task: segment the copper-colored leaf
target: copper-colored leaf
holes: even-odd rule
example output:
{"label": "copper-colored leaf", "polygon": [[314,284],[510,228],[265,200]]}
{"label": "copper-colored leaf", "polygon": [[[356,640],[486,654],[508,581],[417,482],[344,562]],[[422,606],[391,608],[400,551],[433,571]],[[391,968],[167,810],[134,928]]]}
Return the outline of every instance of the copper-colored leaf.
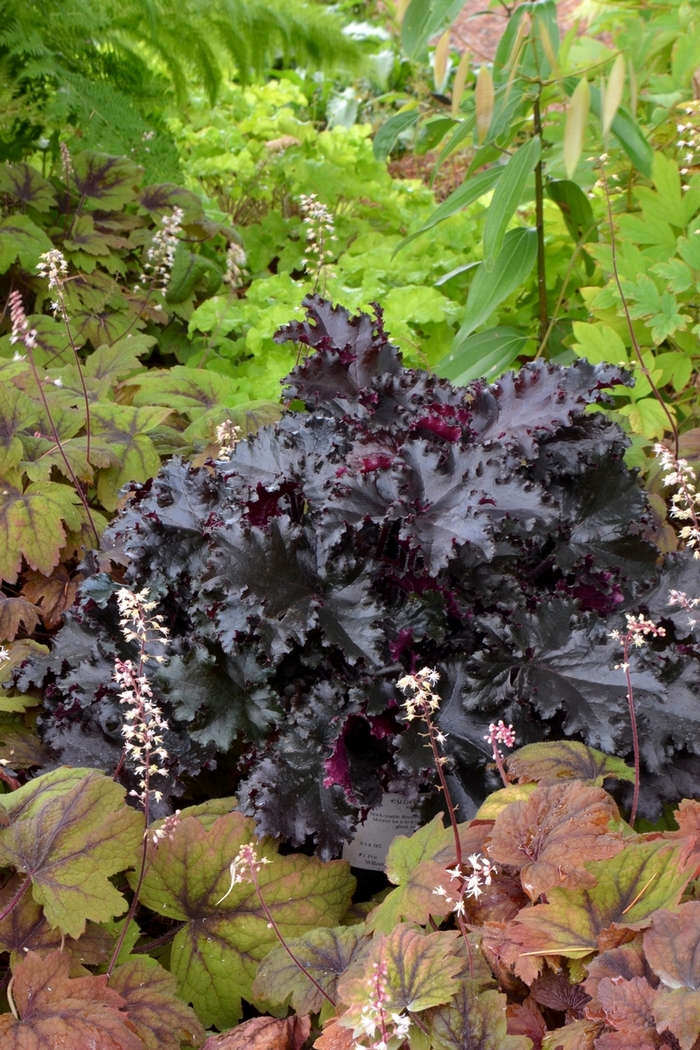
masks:
{"label": "copper-colored leaf", "polygon": [[639,935],[633,942],[603,952],[588,964],[588,975],[582,986],[592,998],[587,1007],[586,1013],[590,1018],[604,1017],[603,1009],[597,998],[597,990],[602,979],[609,978],[620,978],[629,981],[636,977],[643,978],[654,987],[658,984],[658,980],[653,973],[645,958],[641,943]]}
{"label": "copper-colored leaf", "polygon": [[50,575],[45,575],[35,570],[30,570],[26,573],[22,593],[28,601],[39,607],[45,625],[50,629],[58,624],[64,612],[72,606],[82,577],[79,573],[72,577],[63,563],[59,563]]}
{"label": "copper-colored leaf", "polygon": [[590,885],[595,881],[583,866],[585,862],[612,856],[624,847],[621,837],[608,832],[608,824],[619,816],[615,802],[602,788],[592,787],[575,781],[562,784],[541,784],[528,800],[511,804],[497,819],[492,832],[488,849],[490,855],[497,863],[520,866],[523,886],[533,901],[555,886]]}
{"label": "copper-colored leaf", "polygon": [[301,1050],[310,1032],[310,1018],[294,1015],[287,1018],[257,1017],[245,1022],[229,1032],[210,1036],[201,1050]]}
{"label": "copper-colored leaf", "polygon": [[14,971],[11,993],[19,1018],[8,1013],[0,1015],[0,1045],[15,1050],[55,1050],[80,1047],[92,1050],[143,1050],[143,1041],[130,1029],[127,1015],[121,1012],[124,1001],[121,996],[107,986],[107,976],[70,978],[70,955],[56,950],[45,958],[30,951]]}
{"label": "copper-colored leaf", "polygon": [[193,1010],[176,996],[177,982],[175,977],[164,969],[154,960],[145,956],[130,958],[121,966],[116,969],[110,979],[110,987],[124,999],[129,1020],[142,1041],[145,1050],[179,1050],[183,1041],[199,1045],[204,1039],[205,1033]]}
{"label": "copper-colored leaf", "polygon": [[507,1033],[506,996],[494,990],[488,990],[475,997],[467,986],[467,981],[462,986],[451,1004],[430,1011],[428,1025],[434,1050],[523,1050],[531,1050],[531,1041],[529,1037],[517,1034],[513,1035]]}
{"label": "copper-colored leaf", "polygon": [[533,998],[529,997],[522,1003],[508,1005],[506,1010],[508,1035],[525,1035],[532,1041],[533,1050],[540,1050],[546,1031],[546,1026],[543,1015]]}
{"label": "copper-colored leaf", "polygon": [[0,640],[7,642],[13,642],[20,630],[20,625],[24,626],[26,633],[31,634],[39,622],[39,612],[32,602],[22,597],[10,597],[0,594]]}
{"label": "copper-colored leaf", "polygon": [[653,1046],[657,1043],[656,1023],[654,1016],[654,1007],[658,992],[644,978],[636,977],[628,981],[618,977],[601,979],[598,988],[598,999],[601,1004],[607,1024],[635,1040],[638,1046],[646,1044]]}
{"label": "copper-colored leaf", "polygon": [[[601,1030],[602,1026],[599,1022],[584,1020],[577,1020],[563,1027],[547,1033],[542,1041],[542,1050],[593,1050],[594,1046],[598,1047],[597,1037]],[[636,1048],[636,1050],[643,1050],[643,1048]]]}
{"label": "copper-colored leaf", "polygon": [[341,1026],[335,1018],[325,1024],[322,1034],[318,1038],[313,1045],[315,1050],[355,1050],[356,1045],[354,1036],[351,1028]]}
{"label": "copper-colored leaf", "polygon": [[681,905],[675,911],[659,910],[652,917],[652,927],[644,933],[644,950],[651,967],[668,988],[685,988],[697,991],[700,987],[700,901],[690,901]]}
{"label": "copper-colored leaf", "polygon": [[558,973],[547,971],[533,982],[531,989],[531,995],[537,1003],[559,1012],[564,1012],[570,1017],[582,1018],[585,1007],[590,997],[582,986],[571,982],[565,970]]}
{"label": "copper-colored leaf", "polygon": [[660,991],[655,1001],[654,1014],[658,1033],[669,1031],[677,1038],[682,1050],[692,1050],[700,1038],[700,994],[696,991],[683,988],[670,991]]}

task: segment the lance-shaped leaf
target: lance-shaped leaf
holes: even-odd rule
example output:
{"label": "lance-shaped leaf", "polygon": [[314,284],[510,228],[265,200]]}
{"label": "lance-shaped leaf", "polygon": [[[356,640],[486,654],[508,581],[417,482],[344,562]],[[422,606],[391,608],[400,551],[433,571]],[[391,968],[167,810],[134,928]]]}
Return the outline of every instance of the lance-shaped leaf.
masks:
{"label": "lance-shaped leaf", "polygon": [[480,145],[487,137],[493,116],[495,97],[493,78],[489,65],[482,64],[477,75],[475,93],[477,138]]}
{"label": "lance-shaped leaf", "polygon": [[235,812],[220,816],[207,829],[200,818],[184,815],[170,838],[165,839],[154,853],[141,892],[141,901],[156,912],[186,923],[174,940],[171,955],[171,972],[176,976],[181,997],[192,1004],[203,1024],[226,1028],[241,1017],[241,996],[250,1000],[258,962],[279,942],[251,882],[237,883],[227,895],[230,884],[229,867],[243,845],[254,841],[258,855],[271,861],[257,873],[262,896],[284,938],[294,938],[313,929],[337,925],[348,904],[354,885],[347,863],[336,861],[323,864],[318,859],[299,855],[279,856],[271,840],[255,840],[254,822]]}
{"label": "lance-shaped leaf", "polygon": [[[289,949],[331,999],[335,1001],[338,980],[348,968],[368,939],[362,925],[316,929],[302,937],[287,942]],[[284,947],[278,946],[261,962],[253,987],[254,998],[279,1006],[289,1003],[299,1015],[319,1012],[327,1000],[292,959]]]}
{"label": "lance-shaped leaf", "polygon": [[431,1007],[448,1003],[458,993],[461,983],[457,976],[465,967],[465,959],[460,955],[461,937],[459,931],[440,931],[430,934],[402,923],[387,936],[381,934],[375,935],[370,951],[362,958],[361,974],[354,970],[341,979],[338,985],[339,999],[350,1007],[341,1020],[342,1025],[355,1027],[360,1024],[362,1010],[367,1002],[375,964],[386,965],[386,984],[387,1000],[384,1005],[388,1012],[420,1012]]}
{"label": "lance-shaped leaf", "polygon": [[504,238],[502,248],[491,270],[487,270],[484,263],[479,264],[469,290],[465,312],[461,327],[455,338],[451,351],[452,357],[460,351],[463,343],[474,330],[485,322],[498,305],[527,278],[534,264],[537,250],[536,230],[519,228],[508,232]]}
{"label": "lance-shaped leaf", "polygon": [[426,221],[415,231],[401,241],[394,250],[395,254],[426,232],[478,200],[495,186],[504,169],[500,167],[495,167],[479,173],[466,181],[449,195],[432,213]]}
{"label": "lance-shaped leaf", "polygon": [[5,489],[0,505],[0,578],[10,583],[16,582],[24,558],[31,568],[48,575],[59,561],[60,551],[66,540],[66,526],[73,532],[81,528],[82,516],[80,499],[71,487],[53,482],[34,482],[23,491],[10,487]]}
{"label": "lance-shaped leaf", "polygon": [[0,273],[5,273],[17,259],[25,269],[32,271],[39,260],[40,255],[49,251],[53,248],[52,243],[44,231],[39,227],[26,215],[17,214],[3,218],[0,222]]}
{"label": "lance-shaped leaf", "polygon": [[626,68],[624,55],[619,53],[614,63],[603,95],[601,116],[602,134],[604,138],[608,133],[622,101]]}
{"label": "lance-shaped leaf", "polygon": [[548,782],[565,779],[574,779],[600,787],[606,778],[611,777],[630,782],[634,782],[634,771],[620,759],[589,747],[577,741],[560,740],[529,744],[512,753],[507,760],[507,767],[510,774],[520,782],[537,781]]}
{"label": "lance-shaped leaf", "polygon": [[649,924],[651,916],[657,909],[676,905],[692,873],[682,863],[682,850],[657,840],[650,842],[634,842],[612,858],[592,863],[586,866],[598,883],[594,887],[571,890],[553,888],[548,895],[549,903],[522,910],[517,917],[517,923],[512,932],[521,945],[523,954],[538,956],[559,954],[571,958],[581,958],[607,945],[605,936],[599,940],[611,927],[641,928]]}
{"label": "lance-shaped leaf", "polygon": [[67,953],[56,951],[45,958],[31,951],[13,973],[13,998],[19,1017],[9,1013],[0,1015],[0,1038],[5,1046],[18,1050],[54,1050],[58,1047],[88,1047],[92,1050],[143,1050],[143,1042],[128,1025],[128,1016],[121,1011],[125,1001],[117,992],[107,986],[107,976],[68,977],[72,959]]}
{"label": "lance-shaped leaf", "polygon": [[126,910],[126,901],[109,880],[110,876],[133,865],[143,832],[143,816],[124,804],[125,789],[101,772],[61,768],[47,773],[2,799],[11,825],[0,832],[0,864],[13,867],[31,878],[34,899],[43,906],[47,921],[72,937],[80,937],[87,919],[103,923]]}
{"label": "lance-shaped leaf", "polygon": [[579,162],[583,149],[585,139],[586,127],[590,106],[590,87],[585,75],[579,82],[572,94],[567,106],[564,140],[564,163],[567,179],[572,179]]}
{"label": "lance-shaped leaf", "polygon": [[92,151],[84,151],[73,157],[75,184],[80,194],[84,196],[90,205],[104,211],[117,210],[134,200],[136,188],[142,174],[142,169],[130,160]]}
{"label": "lance-shaped leaf", "polygon": [[176,996],[177,983],[175,977],[160,966],[155,960],[143,955],[130,958],[113,972],[109,984],[110,989],[120,995],[125,1002],[123,1009],[128,1013],[128,1020],[141,1040],[145,1050],[179,1050],[184,1041],[198,1045],[204,1040],[205,1033],[194,1012]]}
{"label": "lance-shaped leaf", "polygon": [[52,184],[40,174],[38,170],[25,163],[18,163],[11,166],[4,163],[0,168],[0,193],[6,194],[25,205],[41,212],[49,212],[56,200],[56,191]]}
{"label": "lance-shaped leaf", "polygon": [[493,990],[486,990],[476,996],[465,981],[451,1004],[432,1011],[427,1019],[431,1038],[431,1046],[438,1050],[531,1050],[532,1042],[528,1036],[508,1034],[506,1009],[507,999],[505,995]]}
{"label": "lance-shaped leaf", "polygon": [[497,864],[520,866],[523,887],[533,900],[557,886],[591,885],[593,878],[584,867],[585,862],[612,856],[620,851],[624,844],[621,836],[609,833],[609,823],[619,817],[617,806],[604,789],[574,782],[566,784],[541,784],[527,801],[514,802],[498,817],[490,837],[488,852]]}
{"label": "lance-shaped leaf", "polygon": [[506,230],[520,202],[531,174],[540,159],[541,145],[539,137],[535,136],[513,154],[496,186],[486,217],[483,236],[485,269],[491,274],[504,244]]}

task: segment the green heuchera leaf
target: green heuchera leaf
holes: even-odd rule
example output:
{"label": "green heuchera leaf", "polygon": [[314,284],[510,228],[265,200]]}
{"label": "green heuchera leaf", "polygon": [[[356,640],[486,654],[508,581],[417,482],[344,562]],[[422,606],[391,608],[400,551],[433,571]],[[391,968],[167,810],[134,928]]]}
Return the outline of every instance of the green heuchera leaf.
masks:
{"label": "green heuchera leaf", "polygon": [[70,236],[65,238],[64,247],[69,251],[75,252],[82,251],[94,256],[109,256],[111,252],[103,234],[95,230],[94,221],[91,215],[83,214],[76,218],[70,230]]}
{"label": "green heuchera leaf", "polygon": [[524,955],[562,955],[569,958],[581,958],[599,949],[599,936],[614,925],[638,929],[648,925],[651,917],[659,909],[676,905],[693,872],[682,865],[682,847],[670,847],[661,840],[649,842],[633,842],[614,857],[585,865],[598,883],[593,887],[571,890],[553,888],[548,895],[549,902],[519,912],[513,933],[522,947]]}
{"label": "green heuchera leaf", "polygon": [[75,939],[85,931],[86,919],[104,923],[127,908],[124,898],[109,881],[110,876],[135,864],[143,832],[143,815],[124,804],[125,789],[104,774],[94,771],[62,767],[37,778],[1,799],[11,825],[0,832],[0,865],[11,867],[31,877],[34,900],[43,906],[47,922]]}
{"label": "green heuchera leaf", "polygon": [[341,861],[323,863],[316,858],[298,855],[278,856],[272,839],[255,840],[254,822],[235,811],[219,817],[207,828],[201,816],[191,817],[185,812],[171,837],[164,840],[155,851],[142,888],[141,901],[157,913],[185,923],[172,944],[171,971],[177,979],[180,997],[192,1003],[203,1025],[226,1029],[241,1018],[241,997],[251,1000],[257,965],[278,942],[251,882],[236,883],[229,894],[231,864],[243,844],[254,842],[258,855],[272,862],[261,867],[258,877],[263,897],[284,938],[294,938],[316,928],[337,926],[349,903],[355,885],[347,864]]}
{"label": "green heuchera leaf", "polygon": [[476,820],[494,820],[512,803],[518,801],[526,801],[537,788],[537,783],[511,784],[494,792],[488,796],[475,815]]}
{"label": "green heuchera leaf", "polygon": [[126,158],[115,157],[107,154],[86,150],[73,157],[74,173],[73,177],[78,191],[91,206],[107,211],[118,210],[135,199],[137,186],[144,170]]}
{"label": "green heuchera leaf", "polygon": [[368,1000],[368,984],[374,971],[375,964],[386,965],[387,1012],[420,1012],[431,1007],[448,1003],[457,994],[461,983],[458,976],[465,967],[465,959],[459,954],[462,944],[460,931],[439,931],[429,934],[406,924],[400,924],[388,936],[376,934],[370,950],[363,958],[362,973],[354,969],[338,982],[339,999],[350,1007],[340,1022],[352,1028],[359,1024],[361,1012]]}
{"label": "green heuchera leaf", "polygon": [[531,1050],[532,1042],[529,1037],[522,1035],[511,1035],[507,1033],[506,995],[493,990],[485,990],[476,995],[465,981],[450,1005],[441,1007],[431,1012],[427,1019],[431,1038],[431,1046],[436,1050]]}
{"label": "green heuchera leaf", "polygon": [[[335,1001],[338,980],[351,964],[368,939],[362,925],[318,929],[288,943],[289,948],[326,993]],[[276,1006],[290,1004],[299,1015],[319,1012],[324,1005],[325,999],[293,961],[284,947],[280,946],[271,951],[260,965],[253,987],[253,994],[258,1001],[263,1000]]]}
{"label": "green heuchera leaf", "polygon": [[606,778],[610,777],[634,783],[634,771],[618,758],[607,754],[576,741],[560,740],[560,741],[529,744],[512,753],[507,760],[508,772],[520,782],[576,779],[600,788]]}
{"label": "green heuchera leaf", "polygon": [[147,407],[140,408],[101,402],[91,409],[91,431],[100,443],[108,447],[118,464],[100,471],[97,485],[98,497],[103,506],[110,511],[116,508],[118,490],[129,481],[143,482],[154,476],[160,468],[161,462],[157,449],[148,434],[167,418],[171,410],[167,408]]}
{"label": "green heuchera leaf", "polygon": [[131,403],[135,406],[163,405],[181,412],[197,413],[219,406],[229,397],[234,385],[232,379],[214,372],[174,365],[172,369],[150,370],[142,376],[135,377],[129,384],[139,386]]}
{"label": "green heuchera leaf", "polygon": [[27,216],[19,214],[0,219],[0,273],[5,273],[17,259],[26,270],[34,270],[40,255],[49,251],[53,246],[46,233]]}
{"label": "green heuchera leaf", "polygon": [[75,532],[80,530],[83,515],[79,497],[71,487],[53,482],[36,482],[28,485],[24,492],[12,487],[4,488],[0,505],[0,578],[10,583],[16,582],[24,557],[31,568],[48,575],[59,561],[59,553],[66,540],[66,527]]}
{"label": "green heuchera leaf", "polygon": [[410,837],[400,835],[393,840],[386,859],[386,870],[388,879],[397,886],[372,913],[367,923],[368,929],[389,933],[403,918],[415,922],[426,923],[431,912],[440,912],[439,900],[432,892],[445,876],[445,868],[434,861],[434,856],[444,843],[444,828],[441,814],[437,814],[430,823],[422,827]]}
{"label": "green heuchera leaf", "polygon": [[56,191],[52,184],[41,175],[36,169],[25,163],[19,163],[14,165],[4,165],[0,167],[0,194],[7,194],[24,205],[41,212],[48,212],[55,203],[56,199]]}
{"label": "green heuchera leaf", "polygon": [[123,1008],[128,1014],[129,1021],[142,1041],[145,1050],[180,1050],[183,1040],[199,1046],[204,1039],[205,1033],[194,1012],[176,996],[177,980],[154,960],[144,955],[130,959],[114,970],[109,982],[109,987],[127,1001]]}

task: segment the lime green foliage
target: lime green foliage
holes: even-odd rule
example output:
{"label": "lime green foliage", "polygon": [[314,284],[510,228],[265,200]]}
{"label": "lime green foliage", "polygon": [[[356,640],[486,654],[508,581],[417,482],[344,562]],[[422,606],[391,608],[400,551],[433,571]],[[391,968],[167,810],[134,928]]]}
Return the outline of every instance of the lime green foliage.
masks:
{"label": "lime green foliage", "polygon": [[236,224],[246,251],[248,276],[244,293],[214,296],[195,312],[190,323],[191,347],[176,351],[182,364],[202,366],[233,377],[242,395],[252,398],[275,396],[278,381],[290,365],[289,353],[272,341],[273,332],[297,312],[303,295],[315,289],[314,276],[305,272],[306,242],[299,197],[314,192],[333,214],[337,241],[332,243],[333,259],[319,292],[350,308],[367,308],[374,300],[382,303],[387,331],[400,345],[409,363],[425,366],[440,360],[451,343],[464,285],[460,275],[436,287],[473,249],[475,220],[463,214],[399,254],[393,254],[404,235],[422,224],[435,205],[431,192],[418,181],[392,180],[384,163],[373,157],[369,126],[339,127],[320,131],[308,120],[305,88],[285,79],[257,87],[227,89],[213,115],[204,100],[188,109],[185,120],[172,123],[190,185],[203,188],[210,198],[210,215]]}

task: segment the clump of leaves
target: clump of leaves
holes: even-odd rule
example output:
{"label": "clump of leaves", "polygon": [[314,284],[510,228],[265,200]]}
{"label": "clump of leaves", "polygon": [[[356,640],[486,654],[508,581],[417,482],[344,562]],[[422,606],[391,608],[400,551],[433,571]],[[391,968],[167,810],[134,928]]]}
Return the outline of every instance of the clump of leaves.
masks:
{"label": "clump of leaves", "polygon": [[[66,157],[61,177],[45,178],[29,164],[0,166],[0,300],[12,293],[15,308],[24,309],[31,347],[21,346],[8,333],[0,339],[0,520],[0,641],[12,641],[23,627],[29,634],[40,622],[52,630],[73,601],[81,576],[75,571],[82,548],[91,546],[115,509],[119,490],[127,481],[143,481],[157,473],[162,458],[177,448],[188,454],[213,442],[216,425],[236,414],[233,406],[246,399],[229,379],[183,369],[147,371],[141,359],[156,352],[155,364],[166,362],[171,343],[186,339],[186,323],[194,308],[220,287],[225,268],[224,246],[234,231],[206,219],[198,197],[172,184],[142,185],[142,169],[127,159],[87,151]],[[148,269],[149,253],[173,213],[180,219],[166,286]],[[59,249],[67,266],[58,292],[36,271],[43,254]]]}
{"label": "clump of leaves", "polygon": [[[169,715],[172,792],[185,790],[183,779],[229,754],[243,811],[256,816],[261,830],[300,845],[312,835],[322,856],[332,856],[351,833],[359,812],[374,805],[388,786],[415,798],[432,781],[431,754],[417,726],[401,719],[394,682],[419,661],[440,669],[443,700],[435,725],[446,735],[447,779],[465,813],[493,785],[492,752],[484,740],[489,721],[505,717],[523,743],[563,732],[622,755],[631,749],[630,720],[619,646],[608,634],[632,602],[665,603],[669,586],[697,593],[680,556],[654,590],[648,587],[659,553],[645,533],[645,497],[622,460],[626,441],[617,426],[586,408],[604,399],[604,388],[626,381],[617,368],[580,362],[564,369],[538,362],[492,386],[480,381],[463,390],[418,370],[405,369],[383,332],[380,316],[352,316],[316,297],[307,301],[308,319],[283,328],[277,337],[315,352],[288,377],[288,395],[306,406],[236,445],[229,458],[195,469],[174,458],[154,481],[134,488],[127,506],[106,534],[111,557],[127,561],[126,580],[135,590],[148,586],[169,626],[171,645],[154,683],[158,702]],[[84,584],[76,607],[48,657],[31,660],[18,683],[46,689],[39,727],[44,741],[67,762],[89,750],[94,762],[112,771],[120,751],[118,704],[110,680],[113,657],[129,658],[115,623],[114,581],[99,573]],[[699,736],[695,678],[680,627],[641,655],[632,673],[645,765],[641,812],[653,813],[663,798],[680,797],[676,778],[695,768]]]}

